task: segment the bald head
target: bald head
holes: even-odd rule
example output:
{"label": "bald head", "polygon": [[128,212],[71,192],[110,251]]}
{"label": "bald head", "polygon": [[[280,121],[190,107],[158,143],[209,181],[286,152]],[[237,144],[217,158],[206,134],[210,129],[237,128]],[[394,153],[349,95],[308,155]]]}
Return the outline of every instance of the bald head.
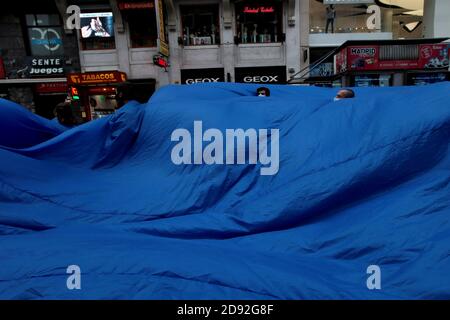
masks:
{"label": "bald head", "polygon": [[336,98],[339,99],[354,98],[355,96],[355,94],[353,90],[349,89],[342,89],[337,93]]}

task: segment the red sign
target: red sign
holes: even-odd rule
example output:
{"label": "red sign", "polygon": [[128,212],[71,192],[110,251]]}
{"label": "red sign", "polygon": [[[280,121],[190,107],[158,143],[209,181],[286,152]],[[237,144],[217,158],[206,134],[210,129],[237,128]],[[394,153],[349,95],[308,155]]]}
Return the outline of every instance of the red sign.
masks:
{"label": "red sign", "polygon": [[4,62],[3,64],[3,59],[4,58],[0,57],[0,79],[4,79],[6,75],[5,73]]}
{"label": "red sign", "polygon": [[449,50],[447,44],[423,44],[418,46],[418,58],[414,59],[390,59],[380,60],[380,46],[353,46],[342,49],[336,56],[336,72],[341,73],[350,70],[394,70],[417,69],[433,69],[448,68],[449,64]]}
{"label": "red sign", "polygon": [[67,93],[68,87],[66,82],[52,82],[48,83],[42,83],[36,84],[35,89],[36,93]]}
{"label": "red sign", "polygon": [[117,71],[104,71],[100,72],[96,72],[76,73],[69,74],[67,77],[68,84],[73,85],[84,85],[112,83],[118,83],[125,82],[127,79],[125,73]]}
{"label": "red sign", "polygon": [[154,9],[155,7],[153,2],[145,1],[147,2],[120,2],[119,5],[119,9],[122,10],[127,10],[146,9]]}
{"label": "red sign", "polygon": [[257,7],[253,7],[245,6],[243,12],[246,13],[250,13],[254,14],[259,13],[272,13],[275,11],[274,7],[267,7],[263,6]]}
{"label": "red sign", "polygon": [[160,67],[165,69],[169,67],[169,63],[168,62],[164,57],[157,55],[156,54],[153,58],[153,60],[154,64]]}
{"label": "red sign", "polygon": [[336,64],[336,65],[335,69],[337,74],[347,71],[348,66],[347,65],[347,49],[345,48],[343,49],[337,53],[335,62]]}

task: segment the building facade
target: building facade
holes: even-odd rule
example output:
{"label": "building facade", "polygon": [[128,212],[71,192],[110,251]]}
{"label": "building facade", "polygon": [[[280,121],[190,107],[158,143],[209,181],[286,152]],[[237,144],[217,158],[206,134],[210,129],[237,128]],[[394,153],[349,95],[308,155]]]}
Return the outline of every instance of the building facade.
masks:
{"label": "building facade", "polygon": [[[388,40],[443,37],[450,36],[449,18],[450,1],[442,0],[413,1],[375,0],[136,0],[47,0],[28,3],[18,0],[0,12],[0,96],[19,102],[39,114],[49,118],[53,116],[52,108],[68,96],[67,80],[72,73],[78,75],[69,81],[71,85],[86,74],[80,89],[88,109],[115,110],[114,96],[121,82],[132,83],[134,96],[145,102],[157,88],[169,84],[189,84],[201,82],[227,82],[284,84],[308,66],[318,64],[308,76],[329,76],[335,72],[334,54],[321,61],[325,55],[349,40],[384,41]],[[80,24],[78,29],[72,29],[65,23],[71,14],[66,11],[72,4],[80,8]]]}
{"label": "building facade", "polygon": [[0,16],[0,97],[15,101],[44,117],[53,118],[53,108],[59,103],[64,101],[67,95],[66,74],[80,70],[78,43],[74,33],[65,33],[63,21],[55,2],[51,0],[45,0],[37,2],[31,2],[15,1],[3,7]]}
{"label": "building facade", "polygon": [[289,75],[299,71],[301,63],[299,13],[300,0],[275,1],[259,0],[232,1],[228,0],[206,0],[202,1],[182,0],[166,1],[168,11],[168,28],[170,51],[170,65],[169,76],[172,83],[188,84],[198,82],[223,81],[249,83],[286,83]]}

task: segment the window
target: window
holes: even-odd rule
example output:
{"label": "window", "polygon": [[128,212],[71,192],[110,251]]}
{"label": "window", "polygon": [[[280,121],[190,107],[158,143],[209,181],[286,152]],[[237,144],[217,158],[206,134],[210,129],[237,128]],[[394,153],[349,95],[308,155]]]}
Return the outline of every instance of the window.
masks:
{"label": "window", "polygon": [[43,56],[60,55],[64,54],[64,50],[62,38],[62,29],[59,17],[57,14],[28,14],[25,16],[26,20],[27,32],[30,45],[31,56]]}
{"label": "window", "polygon": [[183,43],[185,46],[204,45],[213,45],[220,44],[219,25],[219,10],[218,5],[201,5],[197,6],[180,6],[181,18],[183,34]]}
{"label": "window", "polygon": [[249,0],[236,3],[236,17],[237,21],[236,26],[236,32],[239,43],[261,43],[282,42],[282,5],[281,1],[251,1]]}
{"label": "window", "polygon": [[105,9],[104,11],[88,12],[82,12],[80,15],[81,24],[80,37],[82,50],[98,50],[115,49],[114,28],[113,13]]}
{"label": "window", "polygon": [[392,84],[392,75],[390,74],[366,74],[368,75],[364,75],[354,76],[354,86],[357,87],[382,87],[391,86]]}
{"label": "window", "polygon": [[[392,32],[393,39],[408,38],[422,38],[423,26],[423,5],[424,1],[400,1],[398,6],[382,5],[390,1],[374,1],[362,0],[358,1],[346,0],[334,0],[326,1],[310,0],[310,34],[325,33],[361,33]],[[380,22],[381,24],[379,29],[369,29],[367,21],[372,14],[367,13],[369,6],[376,4],[380,9]],[[408,6],[402,9],[402,5]]]}
{"label": "window", "polygon": [[128,23],[129,30],[130,36],[130,43],[132,48],[149,47],[157,47],[157,40],[158,36],[157,31],[156,14],[153,5],[152,8],[142,9],[134,9],[126,10],[122,11],[125,19]]}
{"label": "window", "polygon": [[418,86],[436,83],[439,82],[445,81],[449,78],[448,77],[445,73],[428,73],[422,72],[424,73],[411,73],[407,75],[407,84],[409,85],[413,85]]}

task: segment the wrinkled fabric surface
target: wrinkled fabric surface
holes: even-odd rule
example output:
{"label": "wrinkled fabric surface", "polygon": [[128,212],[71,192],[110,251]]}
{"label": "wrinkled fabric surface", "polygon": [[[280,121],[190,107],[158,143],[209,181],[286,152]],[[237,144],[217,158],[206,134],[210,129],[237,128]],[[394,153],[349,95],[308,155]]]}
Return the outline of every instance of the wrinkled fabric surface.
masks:
{"label": "wrinkled fabric surface", "polygon": [[[37,116],[6,100],[0,100],[0,299],[450,299],[450,82],[423,87],[355,88],[356,98],[333,102],[336,89],[269,85],[271,97],[255,97],[256,85],[222,83],[163,87],[145,104],[129,103],[113,115],[67,130]],[[223,132],[228,128],[278,128],[280,133],[280,165],[278,173],[272,176],[260,175],[260,164],[218,165],[174,165],[171,160],[171,133],[179,127],[193,131],[193,122],[202,120],[204,129],[217,128]],[[66,285],[68,265],[78,265],[81,270],[81,290],[69,290]],[[377,264],[381,271],[381,290],[369,290],[367,268]]]}

